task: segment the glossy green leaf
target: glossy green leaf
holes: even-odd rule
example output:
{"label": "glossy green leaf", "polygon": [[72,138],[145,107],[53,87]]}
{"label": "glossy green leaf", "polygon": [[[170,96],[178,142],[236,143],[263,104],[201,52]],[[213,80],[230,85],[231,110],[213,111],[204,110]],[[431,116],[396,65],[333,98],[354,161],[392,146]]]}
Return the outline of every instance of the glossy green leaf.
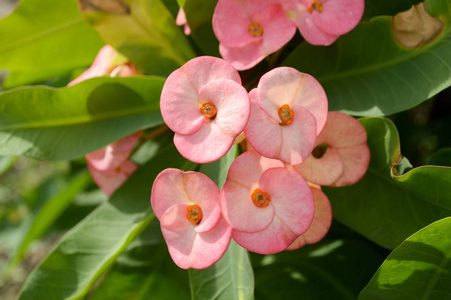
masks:
{"label": "glossy green leaf", "polygon": [[415,5],[421,2],[421,0],[395,0],[397,1],[389,0],[365,0],[365,7],[364,14],[362,19],[367,20],[376,16],[385,15],[394,15],[398,13],[409,9],[413,5]]}
{"label": "glossy green leaf", "polygon": [[184,7],[188,23],[191,29],[191,35],[197,45],[204,53],[202,54],[220,57],[219,50],[219,43],[213,31],[212,24],[212,17],[217,1],[205,0],[186,0]]}
{"label": "glossy green leaf", "polygon": [[105,145],[144,127],[154,126],[163,123],[159,108],[159,99],[164,79],[156,77],[133,77],[131,78],[95,78],[70,87],[55,89],[43,87],[22,88],[0,93],[0,155],[21,155],[44,159],[56,160],[76,158],[100,148]]}
{"label": "glossy green leaf", "polygon": [[34,216],[30,216],[32,222],[27,222],[27,229],[25,234],[11,261],[12,266],[13,265],[17,264],[22,258],[30,243],[44,235],[51,226],[71,203],[76,195],[82,191],[92,182],[88,171],[85,171],[77,176],[60,191],[52,197],[46,201],[44,205],[40,208]]}
{"label": "glossy green leaf", "polygon": [[441,166],[446,166],[451,167],[451,148],[445,148],[438,151],[428,158],[427,163],[427,164]]}
{"label": "glossy green leaf", "polygon": [[418,299],[450,299],[451,295],[450,289],[451,273],[451,218],[447,218],[436,222],[422,229],[410,237],[391,253],[371,280],[368,285],[360,294],[359,300],[379,300]]}
{"label": "glossy green leaf", "polygon": [[[101,205],[86,218],[64,236],[62,240],[53,251],[29,277],[25,283],[19,299],[79,299],[84,296],[99,277],[127,247],[149,224],[154,218],[150,204],[150,192],[153,180],[163,169],[170,167],[185,168],[186,160],[179,156],[175,148],[166,146],[166,150],[161,152],[147,163],[139,168],[112,196],[109,201]],[[172,142],[166,139],[163,145],[167,145]]]}
{"label": "glossy green leaf", "polygon": [[181,29],[176,26],[174,18],[160,0],[131,0],[103,1],[101,5],[93,4],[91,0],[78,0],[85,18],[100,34],[104,40],[126,56],[147,74],[167,76],[175,69],[181,66],[188,60],[195,56],[188,42]]}
{"label": "glossy green leaf", "polygon": [[319,80],[326,91],[328,97],[330,110],[339,110],[350,114],[362,116],[378,116],[387,115],[406,110],[419,104],[451,85],[451,18],[451,2],[442,0],[427,0],[426,5],[430,14],[444,22],[444,29],[441,34],[428,44],[418,48],[408,49],[401,46],[394,39],[392,32],[392,18],[388,16],[374,18],[369,22],[362,22],[352,32],[339,38],[336,43],[328,47],[317,47],[304,43],[294,50],[285,61],[285,65],[294,67],[303,72],[309,73]]}
{"label": "glossy green leaf", "polygon": [[338,188],[323,188],[331,201],[335,218],[346,225],[382,246],[391,249],[396,247],[409,236],[423,227],[435,221],[445,217],[451,215],[451,195],[445,187],[451,186],[451,168],[426,166],[413,169],[401,176],[396,176],[397,169],[394,164],[400,162],[400,150],[398,133],[394,125],[390,120],[381,118],[364,118],[360,120],[368,132],[368,143],[371,153],[371,160],[367,174],[356,185]]}
{"label": "glossy green leaf", "polygon": [[79,11],[75,0],[48,0],[44,1],[32,0],[22,0],[15,11],[10,15],[0,20],[0,69],[7,69],[12,72],[4,84],[8,88],[57,76],[64,73],[68,74],[72,69],[87,66],[92,62],[97,52],[104,43],[96,32],[85,21]]}
{"label": "glossy green leaf", "polygon": [[338,224],[334,223],[329,234],[321,242],[311,245],[307,245],[296,251],[285,251],[277,254],[264,256],[252,253],[251,257],[254,268],[256,285],[255,286],[255,298],[263,300],[282,299],[296,299],[315,300],[319,299],[348,300],[356,299],[358,294],[367,283],[385,258],[384,254],[373,244],[364,238],[345,233],[333,234],[334,228]]}
{"label": "glossy green leaf", "polygon": [[[191,290],[191,297],[193,300],[200,299],[219,299],[230,300],[237,299],[242,300],[249,299],[253,299],[254,287],[254,279],[252,267],[250,263],[248,252],[232,240],[231,244],[222,258],[214,265],[206,269],[200,270],[190,269],[189,274]],[[220,189],[225,181],[229,167],[236,157],[237,150],[237,146],[233,146],[231,150],[222,158],[215,162],[203,165],[200,170],[217,183]]]}

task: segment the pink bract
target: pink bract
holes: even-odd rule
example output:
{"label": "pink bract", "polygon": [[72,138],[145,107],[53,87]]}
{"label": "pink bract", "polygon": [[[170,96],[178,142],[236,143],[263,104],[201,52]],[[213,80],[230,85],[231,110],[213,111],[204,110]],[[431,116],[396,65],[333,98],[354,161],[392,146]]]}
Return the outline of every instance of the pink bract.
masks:
{"label": "pink bract", "polygon": [[303,178],[293,171],[283,167],[282,162],[265,158],[254,152],[245,152],[234,161],[229,170],[225,184],[221,192],[221,206],[225,219],[233,229],[233,237],[238,244],[251,251],[263,254],[277,253],[286,249],[296,238],[307,230],[312,222],[314,211],[313,197],[309,187]]}
{"label": "pink bract", "polygon": [[[238,72],[227,62],[218,58],[204,56],[193,59],[188,62],[169,76],[163,88],[160,101],[161,112],[164,120],[170,129],[175,132],[174,143],[181,154],[192,161],[199,163],[205,163],[214,161],[226,154],[233,144],[234,140],[244,129],[249,117],[249,97],[247,92],[241,85],[241,81]],[[209,109],[203,111],[204,106]],[[208,112],[215,112],[209,116]]]}
{"label": "pink bract", "polygon": [[354,118],[346,114],[338,112],[329,112],[327,121],[325,127],[316,140],[314,152],[301,164],[294,166],[295,170],[301,174],[308,181],[321,185],[335,186],[336,187],[353,184],[357,182],[363,177],[367,170],[370,159],[370,152],[367,143],[367,134],[365,128]]}
{"label": "pink bract", "polygon": [[[227,249],[231,239],[231,228],[223,218],[221,212],[219,200],[219,190],[215,183],[202,173],[192,172],[183,172],[177,169],[166,169],[159,174],[155,180],[152,188],[151,199],[152,208],[156,216],[160,221],[162,232],[167,244],[171,257],[178,266],[184,269],[192,268],[203,269],[212,265],[221,258]],[[191,215],[189,210],[194,207],[200,211],[200,220],[198,219],[199,214]],[[192,221],[198,221],[197,225]]]}
{"label": "pink bract", "polygon": [[213,16],[213,30],[220,43],[220,52],[224,59],[230,61],[235,68],[239,70],[245,70],[251,68],[270,54],[278,50],[282,47],[294,36],[296,29],[295,24],[288,20],[278,0],[219,0],[215,9]]}
{"label": "pink bract", "polygon": [[359,22],[362,17],[364,9],[364,0],[281,0],[283,6],[286,12],[288,17],[294,21],[305,40],[310,43],[316,45],[330,45],[340,36],[352,30]]}
{"label": "pink bract", "polygon": [[176,25],[180,26],[184,26],[184,31],[185,35],[190,35],[191,33],[191,29],[188,24],[184,10],[181,8],[180,8],[176,17]]}
{"label": "pink bract", "polygon": [[298,249],[307,244],[313,244],[319,242],[328,232],[332,222],[332,208],[330,203],[327,197],[320,189],[314,187],[310,187],[313,194],[315,206],[315,211],[313,221],[311,225],[307,231],[296,239],[286,250],[293,250]]}
{"label": "pink bract", "polygon": [[133,134],[127,136],[100,149],[86,155],[86,159],[91,166],[99,171],[103,171],[112,170],[116,168],[120,165],[126,160],[127,160],[134,146],[139,139],[142,134],[141,130]]}
{"label": "pink bract", "polygon": [[88,162],[88,168],[92,177],[94,181],[102,190],[106,195],[111,196],[117,188],[118,188],[127,180],[130,175],[136,171],[137,165],[132,162],[128,160],[123,160],[116,168],[109,170],[104,171],[100,171],[93,166]]}
{"label": "pink bract", "polygon": [[[282,67],[274,69],[262,76],[257,89],[250,92],[251,106],[251,112],[248,124],[245,129],[245,134],[248,141],[257,152],[265,157],[279,159],[288,164],[298,164],[307,158],[315,145],[315,139],[323,127],[327,117],[328,104],[326,95],[319,82],[309,75],[287,67]],[[281,112],[282,107],[288,107],[292,113],[284,123]]]}

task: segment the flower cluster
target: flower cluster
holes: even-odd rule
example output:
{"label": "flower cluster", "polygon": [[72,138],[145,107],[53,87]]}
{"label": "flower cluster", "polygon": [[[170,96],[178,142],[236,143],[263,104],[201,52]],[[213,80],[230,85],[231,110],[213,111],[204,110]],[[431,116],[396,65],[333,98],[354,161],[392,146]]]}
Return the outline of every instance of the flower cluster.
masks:
{"label": "flower cluster", "polygon": [[283,47],[294,35],[297,27],[306,41],[315,45],[331,45],[337,38],[353,29],[361,19],[364,9],[364,0],[219,0],[215,9],[213,17],[213,29],[220,43],[219,50],[224,59],[231,62],[234,67],[239,70],[245,70],[254,66],[266,57]]}
{"label": "flower cluster", "polygon": [[257,87],[248,93],[242,86],[238,72],[226,61],[212,57],[197,57],[172,73],[164,85],[160,100],[161,113],[166,124],[175,132],[174,143],[181,154],[189,160],[199,163],[212,162],[224,156],[237,138],[244,133],[246,140],[242,142],[246,150],[230,166],[222,191],[205,175],[195,172],[184,172],[174,169],[164,170],[156,179],[152,188],[151,203],[156,216],[160,221],[162,232],[174,262],[182,268],[205,268],[215,263],[225,252],[232,237],[241,246],[251,251],[263,254],[271,254],[286,250],[292,250],[323,239],[331,224],[332,216],[331,205],[319,185],[341,186],[355,183],[365,174],[369,161],[369,151],[366,142],[366,131],[358,121],[347,115],[337,112],[329,112],[326,94],[318,81],[309,75],[287,67],[273,69],[262,76]]}
{"label": "flower cluster", "polygon": [[[125,137],[96,151],[86,155],[87,166],[95,183],[109,196],[134,172],[136,171],[137,165],[129,160],[132,149],[141,136],[142,130]],[[137,69],[112,47],[106,44],[99,52],[90,68],[68,84],[68,87],[88,79],[101,76],[122,77],[132,76],[138,74]]]}

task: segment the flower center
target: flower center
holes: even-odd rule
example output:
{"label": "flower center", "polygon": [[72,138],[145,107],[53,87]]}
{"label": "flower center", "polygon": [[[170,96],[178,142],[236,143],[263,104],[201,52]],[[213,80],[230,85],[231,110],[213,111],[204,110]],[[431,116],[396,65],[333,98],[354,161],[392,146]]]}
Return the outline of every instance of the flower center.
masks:
{"label": "flower center", "polygon": [[278,114],[280,118],[281,122],[279,125],[284,126],[289,124],[292,122],[293,114],[294,116],[293,110],[291,110],[289,105],[285,104],[278,109]]}
{"label": "flower center", "polygon": [[259,37],[263,35],[263,28],[259,23],[253,22],[249,24],[248,29],[250,34],[255,37]]}
{"label": "flower center", "polygon": [[186,215],[188,220],[192,223],[196,225],[200,223],[202,219],[202,212],[201,207],[196,204],[194,204],[187,207],[187,213]]}
{"label": "flower center", "polygon": [[215,118],[217,113],[217,109],[215,105],[213,103],[209,102],[204,102],[200,107],[200,111],[204,117],[211,120]]}
{"label": "flower center", "polygon": [[252,192],[251,196],[253,203],[258,207],[265,207],[269,204],[270,198],[270,197],[266,192],[262,192],[260,189],[256,189]]}
{"label": "flower center", "polygon": [[323,10],[323,6],[321,2],[319,1],[314,1],[309,9],[309,12],[312,13],[313,11],[317,11],[321,13]]}
{"label": "flower center", "polygon": [[322,144],[315,147],[312,152],[312,156],[317,159],[318,159],[322,158],[325,154],[329,146],[325,144]]}

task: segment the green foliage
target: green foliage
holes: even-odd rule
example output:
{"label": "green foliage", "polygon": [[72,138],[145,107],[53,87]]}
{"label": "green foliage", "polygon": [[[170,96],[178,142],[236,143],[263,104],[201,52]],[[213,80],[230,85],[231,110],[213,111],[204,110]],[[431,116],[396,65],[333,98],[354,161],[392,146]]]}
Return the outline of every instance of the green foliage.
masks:
{"label": "green foliage", "polygon": [[73,69],[88,66],[92,61],[103,43],[99,36],[83,19],[79,11],[75,0],[68,0],[64,1],[56,0],[39,1],[35,0],[22,0],[15,11],[10,15],[0,20],[0,69],[6,69],[11,72],[4,84],[6,88],[32,83],[57,76],[63,73],[69,74]]}
{"label": "green foliage", "polygon": [[451,5],[448,1],[436,0],[427,0],[426,4],[430,14],[444,22],[444,29],[441,34],[428,44],[418,48],[408,49],[401,46],[394,38],[392,32],[392,18],[387,16],[377,17],[368,22],[363,22],[348,34],[339,38],[337,42],[328,47],[319,47],[303,43],[289,55],[283,64],[296,68],[301,71],[313,75],[323,85],[328,97],[330,110],[337,110],[360,116],[381,116],[396,113],[416,106],[451,85],[451,25]]}
{"label": "green foliage", "polygon": [[389,0],[365,0],[365,9],[364,14],[362,19],[367,20],[372,18],[376,16],[385,15],[394,15],[398,13],[409,9],[413,5],[415,5],[421,2],[421,0],[399,0],[395,1]]}
{"label": "green foliage", "polygon": [[367,286],[360,294],[359,300],[423,299],[450,299],[450,294],[449,283],[451,279],[451,275],[449,271],[451,268],[451,218],[447,218],[436,222],[422,229],[410,237],[391,253],[386,260],[378,270]]}
{"label": "green foliage", "polygon": [[364,118],[360,120],[368,132],[368,142],[371,152],[371,161],[367,174],[355,185],[339,188],[324,188],[332,204],[334,215],[336,219],[380,245],[390,249],[397,247],[404,239],[423,227],[433,222],[451,214],[451,195],[448,190],[440,187],[451,186],[451,168],[427,166],[416,168],[400,176],[396,176],[394,172],[398,172],[395,164],[401,162],[400,150],[398,133],[392,122],[387,119],[379,118]]}
{"label": "green foliage", "polygon": [[175,69],[179,67],[188,60],[195,56],[187,40],[180,29],[175,24],[175,20],[160,0],[137,0],[117,1],[121,4],[122,10],[116,11],[108,6],[109,2],[105,2],[105,7],[101,6],[90,6],[90,0],[79,0],[85,18],[100,34],[104,40],[126,56],[147,74],[167,76]]}
{"label": "green foliage", "polygon": [[141,128],[154,126],[163,123],[159,108],[159,97],[164,81],[161,77],[135,77],[133,78],[98,78],[83,82],[72,87],[57,89],[44,87],[22,88],[0,94],[0,155],[21,155],[50,160],[73,159],[100,148],[107,144],[136,131]]}
{"label": "green foliage", "polygon": [[441,166],[446,166],[451,167],[451,148],[447,148],[439,150],[435,153],[428,159],[427,164]]}

